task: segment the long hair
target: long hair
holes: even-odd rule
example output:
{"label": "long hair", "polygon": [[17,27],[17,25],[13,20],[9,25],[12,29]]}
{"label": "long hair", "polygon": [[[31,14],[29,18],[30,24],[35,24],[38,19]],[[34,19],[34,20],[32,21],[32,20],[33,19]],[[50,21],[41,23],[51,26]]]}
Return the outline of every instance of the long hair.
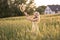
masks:
{"label": "long hair", "polygon": [[37,15],[38,19],[38,21],[37,21],[39,24],[40,20],[40,13],[36,11],[37,12],[33,12]]}

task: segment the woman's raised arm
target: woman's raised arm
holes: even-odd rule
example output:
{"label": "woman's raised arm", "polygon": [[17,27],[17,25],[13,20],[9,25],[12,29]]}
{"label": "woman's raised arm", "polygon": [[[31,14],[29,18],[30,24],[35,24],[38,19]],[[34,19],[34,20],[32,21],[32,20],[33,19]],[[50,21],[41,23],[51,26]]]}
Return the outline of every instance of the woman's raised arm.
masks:
{"label": "woman's raised arm", "polygon": [[28,16],[30,15],[26,13],[28,12],[24,12],[25,16],[29,17]]}

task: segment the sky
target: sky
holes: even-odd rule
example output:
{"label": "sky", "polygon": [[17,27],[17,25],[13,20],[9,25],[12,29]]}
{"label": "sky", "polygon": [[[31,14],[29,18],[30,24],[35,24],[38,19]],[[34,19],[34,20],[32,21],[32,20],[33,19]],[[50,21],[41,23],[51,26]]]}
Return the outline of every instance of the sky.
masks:
{"label": "sky", "polygon": [[46,5],[44,6],[49,5],[54,5],[52,4],[56,5],[56,4],[60,5],[60,0],[34,0],[34,4],[35,3],[37,7],[42,5]]}

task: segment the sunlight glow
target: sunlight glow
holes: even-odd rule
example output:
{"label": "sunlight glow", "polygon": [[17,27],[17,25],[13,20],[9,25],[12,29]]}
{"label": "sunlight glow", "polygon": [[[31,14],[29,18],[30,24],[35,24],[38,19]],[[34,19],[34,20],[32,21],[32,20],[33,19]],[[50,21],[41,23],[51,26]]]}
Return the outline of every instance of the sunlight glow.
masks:
{"label": "sunlight glow", "polygon": [[[42,5],[46,5],[44,6],[49,5],[60,5],[60,0],[34,0],[35,6],[37,7]],[[25,3],[27,4],[31,1],[29,0]]]}
{"label": "sunlight glow", "polygon": [[25,3],[27,4],[31,1],[29,0]]}
{"label": "sunlight glow", "polygon": [[49,5],[54,5],[52,4],[57,5],[57,4],[60,5],[60,0],[34,0],[34,4],[35,3],[37,7],[42,5],[46,5],[44,6]]}

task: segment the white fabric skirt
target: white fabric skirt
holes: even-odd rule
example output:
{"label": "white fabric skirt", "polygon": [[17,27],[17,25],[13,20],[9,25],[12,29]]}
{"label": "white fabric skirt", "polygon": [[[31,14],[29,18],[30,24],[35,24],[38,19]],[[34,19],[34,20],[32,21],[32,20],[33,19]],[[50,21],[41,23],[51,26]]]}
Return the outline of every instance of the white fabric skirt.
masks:
{"label": "white fabric skirt", "polygon": [[34,22],[32,22],[32,30],[30,31],[35,32],[39,32],[39,30],[38,23]]}

